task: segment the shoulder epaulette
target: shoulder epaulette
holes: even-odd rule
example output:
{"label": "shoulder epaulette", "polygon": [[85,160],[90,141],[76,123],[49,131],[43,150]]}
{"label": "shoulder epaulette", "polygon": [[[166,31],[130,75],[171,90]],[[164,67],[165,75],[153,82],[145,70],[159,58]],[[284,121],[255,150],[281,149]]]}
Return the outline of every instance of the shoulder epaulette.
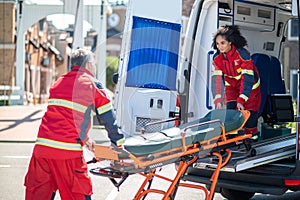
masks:
{"label": "shoulder epaulette", "polygon": [[213,56],[213,61],[220,53],[218,50]]}
{"label": "shoulder epaulette", "polygon": [[249,51],[244,48],[238,48],[237,51],[242,59],[245,60],[250,60],[251,59]]}

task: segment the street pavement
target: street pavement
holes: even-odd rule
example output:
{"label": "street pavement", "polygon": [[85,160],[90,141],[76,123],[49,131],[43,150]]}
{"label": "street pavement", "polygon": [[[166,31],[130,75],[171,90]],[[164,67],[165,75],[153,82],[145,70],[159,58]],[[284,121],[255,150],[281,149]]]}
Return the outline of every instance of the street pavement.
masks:
{"label": "street pavement", "polygon": [[[35,105],[28,105],[6,106],[0,106],[0,142],[35,142],[41,120],[47,108],[46,104],[37,104]],[[104,142],[108,141],[107,134],[106,130],[103,127],[95,125],[92,128],[89,133],[90,137],[98,143]]]}
{"label": "street pavement", "polygon": [[35,141],[41,119],[43,115],[46,110],[46,105],[42,104],[36,105],[14,106],[0,106],[0,142],[33,142]]}

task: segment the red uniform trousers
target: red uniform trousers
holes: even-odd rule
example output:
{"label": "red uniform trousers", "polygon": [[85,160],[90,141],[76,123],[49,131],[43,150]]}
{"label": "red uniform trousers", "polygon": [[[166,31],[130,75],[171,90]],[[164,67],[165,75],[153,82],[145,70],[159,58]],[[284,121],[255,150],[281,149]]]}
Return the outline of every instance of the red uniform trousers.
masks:
{"label": "red uniform trousers", "polygon": [[26,200],[46,200],[51,199],[52,194],[58,189],[62,200],[85,200],[92,195],[92,185],[88,172],[87,165],[83,158],[77,158],[62,160],[58,160],[43,158],[37,158],[34,154],[31,159],[29,167],[28,172],[25,178],[26,194]]}

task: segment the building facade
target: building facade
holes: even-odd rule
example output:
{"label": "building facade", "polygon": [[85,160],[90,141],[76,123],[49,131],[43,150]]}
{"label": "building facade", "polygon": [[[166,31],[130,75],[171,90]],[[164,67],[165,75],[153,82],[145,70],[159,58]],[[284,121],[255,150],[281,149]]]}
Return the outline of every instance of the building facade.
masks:
{"label": "building facade", "polygon": [[15,1],[0,1],[0,9],[2,13],[0,16],[0,105],[5,104],[8,99],[8,96],[12,93],[13,87],[11,87],[15,85],[14,73],[15,73],[14,69],[15,53],[15,30],[16,26],[15,9]]}

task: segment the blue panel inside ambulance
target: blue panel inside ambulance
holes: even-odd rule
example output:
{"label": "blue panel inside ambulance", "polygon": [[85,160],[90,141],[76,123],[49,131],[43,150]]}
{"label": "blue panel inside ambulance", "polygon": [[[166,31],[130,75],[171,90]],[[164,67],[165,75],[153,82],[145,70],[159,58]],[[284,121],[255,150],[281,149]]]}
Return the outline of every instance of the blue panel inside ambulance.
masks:
{"label": "blue panel inside ambulance", "polygon": [[170,90],[176,90],[176,79],[178,63],[178,58],[180,34],[181,25],[173,23],[160,21],[152,19],[144,18],[133,16],[133,26],[132,30],[130,52],[127,71],[126,86],[132,87],[148,88]]}

